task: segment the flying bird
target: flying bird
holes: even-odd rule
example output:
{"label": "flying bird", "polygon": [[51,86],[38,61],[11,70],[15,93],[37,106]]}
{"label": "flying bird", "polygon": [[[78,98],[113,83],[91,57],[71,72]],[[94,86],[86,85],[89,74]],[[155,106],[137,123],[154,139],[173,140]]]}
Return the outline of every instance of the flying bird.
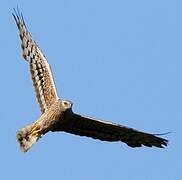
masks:
{"label": "flying bird", "polygon": [[74,113],[72,109],[73,103],[70,101],[61,99],[58,95],[52,73],[51,68],[46,58],[32,37],[26,26],[25,22],[22,15],[17,8],[17,10],[14,9],[13,17],[19,30],[19,34],[21,41],[21,45],[23,52],[23,57],[29,65],[32,80],[38,102],[42,113],[39,119],[33,123],[28,125],[17,132],[17,139],[23,152],[27,152],[32,146],[35,143],[45,134],[51,131],[52,132],[61,131],[81,136],[85,136],[90,137],[104,141],[120,141],[125,143],[131,147],[139,147],[143,146],[152,147],[154,146],[160,148],[167,146],[168,140],[162,138],[157,136],[163,134],[152,134],[143,132],[121,125],[116,124],[109,122],[100,120],[90,117],[83,116],[78,114]]}

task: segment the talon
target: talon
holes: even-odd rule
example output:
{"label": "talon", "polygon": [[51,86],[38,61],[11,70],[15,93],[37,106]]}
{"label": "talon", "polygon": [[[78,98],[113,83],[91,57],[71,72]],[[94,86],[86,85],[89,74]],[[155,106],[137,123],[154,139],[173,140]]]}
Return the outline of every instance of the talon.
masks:
{"label": "talon", "polygon": [[36,124],[35,125],[32,129],[30,133],[30,134],[34,136],[38,136],[39,135],[41,130],[40,125]]}

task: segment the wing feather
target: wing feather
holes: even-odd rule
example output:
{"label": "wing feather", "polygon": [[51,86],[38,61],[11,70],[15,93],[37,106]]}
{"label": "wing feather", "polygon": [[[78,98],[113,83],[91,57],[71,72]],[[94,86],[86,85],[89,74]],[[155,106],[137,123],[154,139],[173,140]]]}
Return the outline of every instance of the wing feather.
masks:
{"label": "wing feather", "polygon": [[16,22],[20,34],[20,38],[22,42],[21,46],[23,51],[23,56],[25,60],[29,63],[30,70],[32,79],[36,94],[37,99],[39,103],[41,110],[42,114],[43,113],[59,98],[58,97],[50,66],[47,61],[45,57],[34,40],[32,38],[27,28],[24,20],[22,14],[20,14],[18,8],[17,11],[15,9],[15,14],[13,14],[13,16]]}
{"label": "wing feather", "polygon": [[72,118],[71,118],[63,125],[57,127],[52,131],[64,131],[69,133],[78,135],[83,136],[91,137],[95,139],[99,139],[103,141],[121,141],[127,144],[128,146],[133,147],[138,147],[145,146],[150,147],[154,146],[157,147],[162,148],[167,145],[168,141],[165,139],[158,137],[153,134],[151,134],[139,131],[125,126],[114,124],[109,122],[103,121],[88,117],[86,117],[76,114],[74,114]]}

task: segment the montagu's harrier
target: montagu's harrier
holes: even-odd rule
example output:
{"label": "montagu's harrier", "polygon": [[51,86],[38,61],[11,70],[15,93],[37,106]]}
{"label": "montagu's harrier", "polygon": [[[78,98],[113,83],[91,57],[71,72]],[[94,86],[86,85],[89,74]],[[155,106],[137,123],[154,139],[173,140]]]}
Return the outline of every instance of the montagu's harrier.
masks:
{"label": "montagu's harrier", "polygon": [[17,136],[21,148],[23,152],[28,151],[35,142],[45,134],[50,131],[54,132],[57,131],[61,131],[66,132],[77,135],[90,137],[104,141],[121,141],[125,143],[131,147],[138,147],[145,146],[150,147],[154,146],[157,147],[162,148],[167,145],[168,140],[155,136],[158,134],[151,134],[139,131],[125,126],[119,125],[109,122],[104,121],[89,117],[81,116],[83,115],[76,114],[72,111],[72,107],[73,103],[70,101],[65,101],[59,98],[55,85],[52,74],[50,66],[46,58],[36,43],[32,38],[25,24],[22,14],[15,10],[15,14],[14,12],[13,15],[20,33],[20,38],[22,42],[21,46],[23,51],[23,55],[24,59],[28,62],[34,87],[35,89],[36,95],[42,114],[38,120],[22,129],[18,131]]}

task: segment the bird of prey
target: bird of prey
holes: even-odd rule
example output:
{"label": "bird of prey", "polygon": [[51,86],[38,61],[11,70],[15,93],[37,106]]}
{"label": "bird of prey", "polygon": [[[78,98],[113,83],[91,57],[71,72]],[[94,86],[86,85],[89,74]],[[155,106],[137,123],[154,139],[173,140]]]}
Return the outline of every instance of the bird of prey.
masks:
{"label": "bird of prey", "polygon": [[139,147],[143,146],[152,147],[154,146],[160,148],[167,146],[168,140],[162,138],[157,136],[162,134],[152,134],[143,132],[121,125],[116,124],[109,122],[100,120],[90,117],[83,116],[75,113],[72,110],[73,103],[71,101],[63,100],[58,96],[50,65],[35,41],[33,39],[26,26],[22,15],[19,11],[14,9],[13,16],[16,22],[18,28],[21,41],[21,45],[23,52],[23,58],[28,62],[34,87],[36,94],[37,99],[42,113],[39,119],[33,123],[28,125],[17,132],[17,139],[20,144],[20,147],[23,152],[27,152],[32,146],[36,142],[45,134],[51,131],[54,132],[61,131],[81,136],[85,136],[90,137],[104,141],[120,141],[125,143],[131,147]]}

